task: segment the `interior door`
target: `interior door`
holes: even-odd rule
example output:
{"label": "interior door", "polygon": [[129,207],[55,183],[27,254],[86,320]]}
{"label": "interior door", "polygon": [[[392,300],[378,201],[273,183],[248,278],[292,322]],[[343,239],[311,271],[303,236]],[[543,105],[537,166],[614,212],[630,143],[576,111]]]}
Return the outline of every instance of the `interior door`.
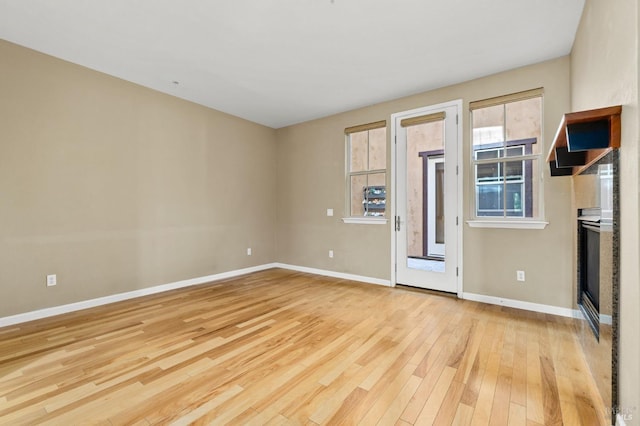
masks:
{"label": "interior door", "polygon": [[458,293],[458,222],[457,218],[459,185],[457,170],[459,137],[457,120],[460,104],[455,102],[431,107],[426,107],[392,115],[396,141],[395,148],[396,215],[395,222],[396,283],[434,290]]}

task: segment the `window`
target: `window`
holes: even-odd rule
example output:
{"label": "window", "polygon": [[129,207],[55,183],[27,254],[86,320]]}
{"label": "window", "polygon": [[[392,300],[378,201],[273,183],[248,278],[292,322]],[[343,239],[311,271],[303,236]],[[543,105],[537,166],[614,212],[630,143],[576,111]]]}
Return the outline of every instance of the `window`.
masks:
{"label": "window", "polygon": [[377,122],[345,129],[347,144],[347,174],[346,178],[347,194],[347,211],[350,217],[384,217],[386,212],[386,152],[387,148],[386,127],[386,121]]}
{"label": "window", "polygon": [[[525,175],[524,171],[526,167],[524,161],[511,161],[506,163],[482,163],[477,165],[476,184],[476,210],[478,216],[503,216],[516,217],[524,217],[530,203],[525,202],[531,198],[531,194],[526,195],[525,186]],[[475,160],[482,160],[504,158],[505,147],[475,151]],[[507,157],[524,155],[523,145],[506,149]]]}
{"label": "window", "polygon": [[536,219],[541,216],[540,195],[541,189],[540,168],[543,145],[541,138],[542,130],[542,88],[529,91],[471,103],[472,149],[472,159],[475,191],[474,210],[474,218],[493,219]]}

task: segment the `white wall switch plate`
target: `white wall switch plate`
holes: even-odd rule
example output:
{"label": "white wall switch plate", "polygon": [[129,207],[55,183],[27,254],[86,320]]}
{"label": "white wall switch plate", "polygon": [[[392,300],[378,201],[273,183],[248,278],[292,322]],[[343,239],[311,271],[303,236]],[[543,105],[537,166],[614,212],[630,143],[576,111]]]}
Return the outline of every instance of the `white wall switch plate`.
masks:
{"label": "white wall switch plate", "polygon": [[252,255],[252,250],[251,248],[247,248],[247,255],[250,256]]}
{"label": "white wall switch plate", "polygon": [[516,274],[517,281],[525,282],[525,272],[520,270],[518,270]]}
{"label": "white wall switch plate", "polygon": [[333,209],[327,209],[327,216],[333,216],[334,212],[333,214]]}
{"label": "white wall switch plate", "polygon": [[47,286],[53,286],[57,285],[57,277],[54,273],[53,275],[47,275],[46,280]]}
{"label": "white wall switch plate", "polygon": [[334,257],[334,253],[333,250],[329,250],[329,258],[333,258]]}

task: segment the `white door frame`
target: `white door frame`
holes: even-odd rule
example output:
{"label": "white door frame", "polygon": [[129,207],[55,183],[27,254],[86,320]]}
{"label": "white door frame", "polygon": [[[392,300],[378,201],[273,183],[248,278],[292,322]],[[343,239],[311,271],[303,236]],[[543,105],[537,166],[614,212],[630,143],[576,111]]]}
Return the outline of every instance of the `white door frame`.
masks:
{"label": "white door frame", "polygon": [[391,189],[388,201],[387,208],[390,213],[389,219],[392,222],[390,227],[391,237],[391,286],[397,285],[396,270],[396,255],[397,251],[396,242],[396,228],[395,224],[396,214],[396,184],[397,180],[396,147],[396,117],[429,110],[443,109],[448,107],[455,106],[457,110],[457,165],[458,171],[456,181],[458,195],[456,213],[458,226],[456,227],[457,241],[457,273],[456,277],[457,291],[458,298],[462,298],[463,292],[463,187],[462,183],[463,181],[463,128],[462,124],[463,120],[462,99],[456,100],[414,109],[397,113],[391,114],[391,130],[390,134],[391,146],[391,176],[390,185]]}

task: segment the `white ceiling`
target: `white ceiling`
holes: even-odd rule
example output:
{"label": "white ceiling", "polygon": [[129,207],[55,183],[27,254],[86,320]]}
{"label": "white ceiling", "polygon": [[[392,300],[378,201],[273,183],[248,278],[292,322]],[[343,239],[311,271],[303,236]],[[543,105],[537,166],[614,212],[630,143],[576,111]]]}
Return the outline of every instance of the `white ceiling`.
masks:
{"label": "white ceiling", "polygon": [[276,128],[432,89],[569,54],[585,0],[155,0],[0,0],[0,38],[133,82],[272,127]]}

